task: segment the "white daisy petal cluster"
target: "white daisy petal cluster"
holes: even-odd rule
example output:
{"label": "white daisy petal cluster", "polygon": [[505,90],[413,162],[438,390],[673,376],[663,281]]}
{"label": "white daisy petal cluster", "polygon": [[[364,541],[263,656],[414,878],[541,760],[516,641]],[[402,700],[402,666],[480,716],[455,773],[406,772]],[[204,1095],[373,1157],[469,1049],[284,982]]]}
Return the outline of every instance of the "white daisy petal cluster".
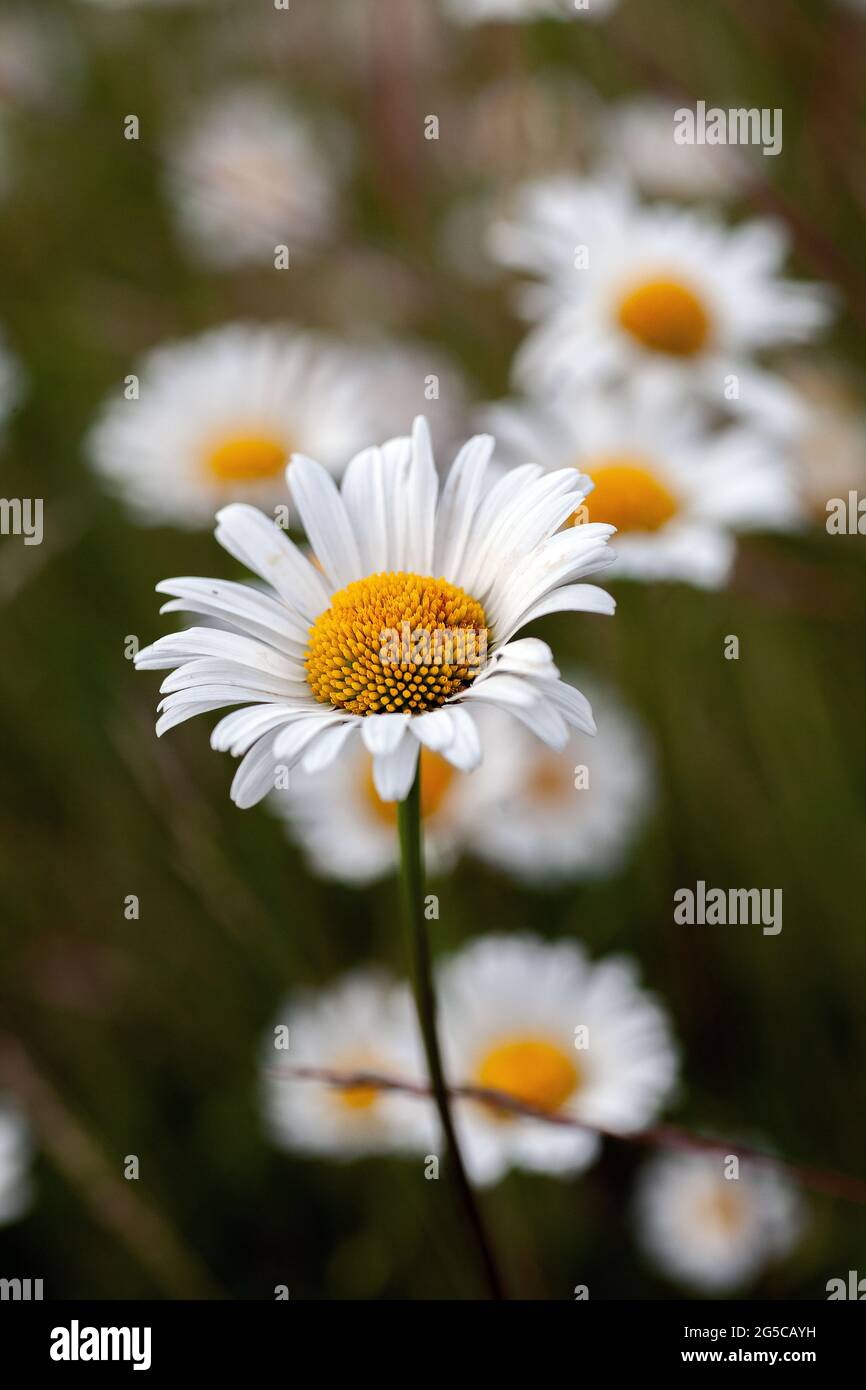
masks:
{"label": "white daisy petal cluster", "polygon": [[630,379],[648,367],[701,396],[714,408],[772,419],[786,404],[782,384],[755,363],[755,354],[774,346],[807,341],[829,320],[830,305],[824,289],[779,278],[788,243],[782,228],[770,221],[749,221],[731,229],[707,211],[662,204],[643,205],[625,182],[601,178],[595,181],[559,176],[524,185],[518,192],[513,213],[491,227],[490,250],[503,265],[533,274],[537,281],[523,296],[524,311],[540,321],[524,341],[515,364],[516,381],[528,390],[542,394]]}
{"label": "white daisy petal cluster", "polygon": [[273,267],[276,246],[287,246],[291,255],[304,254],[333,235],[337,220],[338,185],[349,154],[343,132],[331,124],[324,133],[315,131],[309,118],[265,89],[252,86],[217,93],[200,111],[167,154],[167,191],[181,234],[192,255],[214,269],[227,270],[245,266]]}
{"label": "white daisy petal cluster", "polygon": [[646,371],[630,384],[578,388],[570,397],[543,401],[531,398],[496,404],[481,417],[497,437],[501,461],[510,465],[516,458],[544,459],[549,468],[574,466],[591,477],[595,485],[573,523],[604,519],[616,526],[616,560],[610,576],[649,580],[678,580],[713,589],[727,582],[736,556],[736,532],[759,529],[789,531],[803,523],[804,511],[789,456],[781,444],[741,421],[717,429],[706,410],[672,383]]}
{"label": "white daisy petal cluster", "polygon": [[478,436],[462,447],[441,492],[426,422],[418,418],[412,434],[355,455],[338,487],[324,466],[295,454],[286,477],[315,558],[315,565],[283,531],[252,506],[234,504],[218,512],[217,540],[264,583],[264,589],[217,579],[176,578],[157,586],[170,597],[163,611],[183,610],[219,620],[227,630],[199,626],[164,637],[137,655],[137,667],[172,670],[162,686],[158,734],[197,714],[238,704],[213,730],[212,747],[243,757],[231,788],[237,806],[251,807],[275,787],[277,770],[321,771],[341,755],[349,739],[359,736],[372,756],[375,789],[382,800],[404,800],[413,782],[421,746],[438,753],[459,770],[473,770],[482,756],[473,710],[489,704],[509,712],[551,748],[563,748],[571,728],[595,732],[589,701],[561,679],[548,645],[535,638],[515,638],[533,620],[556,611],[613,613],[613,600],[585,579],[608,564],[611,526],[599,523],[560,529],[585,496],[590,483],[573,468],[550,473],[533,464],[511,470],[487,488],[486,475],[494,440]]}
{"label": "white daisy petal cluster", "polygon": [[[382,971],[359,969],[320,991],[309,990],[286,1001],[263,1052],[263,1100],[267,1125],[276,1142],[291,1150],[349,1159],[382,1152],[426,1152],[435,1141],[437,1132],[432,1107],[404,1093],[365,1086],[340,1088],[309,1079],[289,1080],[288,1067],[326,1069],[340,1074],[375,1073],[411,1083],[423,1075],[423,1055],[409,990]],[[274,1046],[287,1036],[288,1047]]]}
{"label": "white daisy petal cluster", "polygon": [[780,1170],[741,1162],[738,1177],[726,1177],[726,1160],[723,1155],[697,1152],[674,1152],[656,1156],[643,1169],[636,1196],[637,1237],[651,1260],[671,1279],[710,1295],[730,1292],[754,1280],[767,1266],[785,1257],[795,1246],[803,1229],[803,1211],[798,1192]]}
{"label": "white daisy petal cluster", "polygon": [[[596,737],[573,731],[561,751],[541,747],[531,733],[498,709],[483,710],[476,716],[484,760],[472,776],[462,774],[436,752],[422,749],[421,810],[427,871],[437,874],[450,868],[459,855],[477,857],[512,878],[536,886],[608,874],[617,870],[653,799],[654,767],[647,734],[609,691],[592,691],[592,705],[601,709]],[[274,792],[270,802],[318,876],[364,885],[396,871],[398,860],[395,808],[378,796],[373,780],[371,756],[359,740],[320,774],[294,770],[287,789]]]}
{"label": "white daisy petal cluster", "polygon": [[423,403],[425,379],[434,370],[442,386],[434,420],[443,443],[459,421],[462,405],[461,381],[449,364],[419,345],[351,347],[289,325],[236,323],[218,327],[192,339],[166,344],[149,352],[133,369],[134,391],[124,387],[106,402],[89,432],[84,445],[94,467],[140,523],[195,528],[210,525],[215,511],[229,501],[245,501],[271,507],[287,503],[283,475],[292,452],[309,453],[335,474],[368,441],[391,433]]}
{"label": "white daisy petal cluster", "polygon": [[619,0],[445,0],[445,11],[448,17],[459,24],[472,25],[490,22],[526,22],[546,18],[595,20],[604,18],[618,7]]}
{"label": "white daisy petal cluster", "polygon": [[20,1112],[10,1101],[0,1098],[0,1225],[11,1223],[24,1214],[30,1204],[32,1195],[29,1177],[29,1170],[31,1149],[28,1126]]}
{"label": "white daisy petal cluster", "polygon": [[[443,1047],[452,1084],[488,1088],[544,1113],[537,1119],[474,1099],[455,1102],[455,1117],[470,1175],[480,1185],[495,1183],[512,1167],[561,1176],[583,1172],[599,1154],[600,1140],[591,1130],[546,1124],[545,1113],[623,1132],[641,1127],[654,1118],[669,1095],[676,1075],[677,1057],[665,1011],[638,986],[635,964],[622,956],[591,964],[580,948],[569,943],[548,944],[535,937],[488,937],[473,943],[442,963],[438,979]],[[382,975],[359,972],[289,1003],[276,1023],[288,1027],[288,1047],[279,1052],[269,1036],[264,1055],[265,1109],[271,1131],[286,1148],[350,1158],[373,1152],[437,1152],[438,1127],[432,1101],[366,1084],[341,1087],[315,1080],[291,1077],[291,1068],[322,1068],[345,1077],[380,1075],[416,1083],[424,1077],[421,1044],[408,990]]]}

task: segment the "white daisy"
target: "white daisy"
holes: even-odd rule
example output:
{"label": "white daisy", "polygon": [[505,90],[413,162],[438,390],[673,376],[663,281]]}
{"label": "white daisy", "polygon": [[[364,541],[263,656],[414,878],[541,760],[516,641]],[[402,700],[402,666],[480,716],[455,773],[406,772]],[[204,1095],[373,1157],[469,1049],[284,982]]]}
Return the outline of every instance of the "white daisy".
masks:
{"label": "white daisy", "polygon": [[251,506],[231,505],[218,513],[217,540],[268,585],[267,592],[224,580],[185,578],[163,581],[157,589],[171,596],[165,611],[185,610],[221,620],[231,631],[200,627],[164,636],[135,659],[141,668],[178,668],[164,681],[158,734],[194,715],[232,704],[244,707],[222,718],[212,734],[212,747],[244,755],[233,782],[232,797],[240,807],[252,806],[277,785],[277,769],[323,770],[339,756],[349,737],[360,736],[373,757],[375,789],[383,800],[403,800],[411,789],[422,744],[466,772],[481,761],[480,743],[472,712],[481,703],[506,708],[551,747],[564,747],[570,727],[595,732],[589,702],[561,680],[547,644],[532,638],[513,640],[517,632],[538,617],[556,611],[613,612],[611,596],[581,580],[607,564],[610,525],[594,524],[559,530],[580,504],[590,483],[573,468],[546,474],[537,464],[514,469],[486,490],[485,476],[494,441],[481,435],[462,447],[441,494],[426,423],[418,418],[411,436],[366,449],[350,462],[339,490],[329,472],[306,456],[294,455],[286,476],[317,562],[314,566],[278,527]]}
{"label": "white daisy", "polygon": [[[396,350],[350,349],[288,326],[232,324],[152,351],[133,369],[138,381],[138,396],[128,400],[126,387],[106,404],[85,444],[95,466],[143,523],[198,527],[209,524],[218,505],[233,500],[256,501],[266,506],[285,504],[284,472],[292,451],[307,450],[335,472],[367,441],[394,427],[416,401],[423,400],[424,372],[430,361],[418,350],[398,359]],[[448,419],[449,397],[446,392],[440,401]]]}
{"label": "white daisy", "polygon": [[796,392],[801,411],[797,429],[792,433],[789,444],[799,493],[807,514],[823,526],[827,521],[827,501],[835,497],[847,501],[850,490],[866,496],[866,413],[855,382],[837,365],[817,365],[810,361],[790,365],[786,371],[786,379]]}
{"label": "white daisy", "polygon": [[530,389],[546,393],[588,382],[629,379],[648,366],[701,392],[717,408],[760,417],[778,404],[784,389],[775,377],[754,365],[752,354],[775,345],[809,340],[829,317],[828,300],[822,288],[778,278],[788,242],[779,224],[754,220],[729,229],[705,212],[666,205],[641,206],[625,184],[558,177],[527,184],[519,191],[513,218],[493,223],[490,249],[503,264],[534,273],[541,281],[522,295],[525,311],[544,320],[528,335],[515,360],[516,379]]}
{"label": "white daisy", "polygon": [[11,1102],[0,1098],[0,1225],[8,1224],[18,1219],[26,1210],[30,1204],[32,1196],[29,1178],[30,1143],[28,1126],[20,1112]]}
{"label": "white daisy", "polygon": [[[377,1152],[428,1152],[438,1133],[432,1106],[407,1094],[360,1085],[344,1089],[310,1078],[289,1079],[286,1073],[293,1068],[322,1068],[342,1074],[373,1073],[415,1082],[423,1073],[422,1050],[408,989],[393,982],[384,972],[359,970],[320,990],[307,991],[289,999],[274,1024],[263,1053],[264,1107],[268,1125],[276,1141],[291,1150],[350,1159]],[[274,1045],[288,1028],[288,1047]]]}
{"label": "white daisy", "polygon": [[[471,943],[443,966],[439,976],[442,1044],[450,1083],[487,1087],[556,1115],[572,1117],[589,1125],[622,1132],[642,1128],[654,1118],[673,1086],[678,1063],[666,1015],[653,998],[638,987],[636,964],[622,956],[591,964],[580,946],[569,942],[548,943],[533,937],[488,936]],[[454,1111],[462,1149],[471,1176],[481,1185],[497,1182],[511,1166],[565,1176],[582,1171],[599,1155],[600,1139],[589,1130],[559,1126],[475,1101],[459,1100]]]}
{"label": "white daisy", "polygon": [[531,21],[544,18],[575,19],[602,19],[618,7],[619,0],[445,0],[445,11],[449,18],[465,25],[470,25],[491,22],[512,22]]}
{"label": "white daisy", "polygon": [[735,197],[747,171],[743,149],[695,144],[677,144],[674,138],[676,103],[645,94],[611,106],[603,123],[605,154],[613,169],[621,170],[646,193],[652,196],[692,199],[708,197]]}
{"label": "white daisy", "polygon": [[621,863],[636,830],[647,813],[653,794],[653,761],[647,735],[635,718],[616,703],[610,692],[591,695],[602,710],[595,739],[573,733],[562,751],[540,750],[525,730],[502,728],[506,716],[492,710],[483,737],[497,753],[484,761],[472,785],[471,803],[466,813],[466,847],[510,876],[537,885],[613,872]]}
{"label": "white daisy", "polygon": [[672,1152],[657,1155],[644,1168],[637,1190],[635,1207],[638,1239],[650,1258],[672,1279],[710,1294],[727,1292],[751,1281],[769,1264],[784,1257],[796,1244],[803,1226],[799,1195],[781,1171],[740,1162],[738,1178],[725,1178],[726,1155],[690,1152]]}
{"label": "white daisy", "polygon": [[308,118],[264,88],[242,87],[218,93],[199,113],[168,154],[167,189],[181,233],[193,254],[215,269],[231,269],[246,265],[273,267],[276,247],[286,245],[291,256],[304,253],[333,234],[337,209],[336,178],[347,160],[344,136],[331,122],[326,130],[315,134]]}
{"label": "white daisy", "polygon": [[[290,776],[288,789],[273,792],[271,806],[285,821],[288,833],[302,846],[312,870],[323,877],[358,885],[370,883],[395,871],[399,862],[396,810],[392,801],[383,801],[374,787],[372,757],[359,739],[319,774],[296,768]],[[422,781],[421,810],[427,871],[439,872],[452,864],[468,832],[467,811],[476,801],[466,793],[470,781],[439,754],[424,748],[421,753]]]}
{"label": "white daisy", "polygon": [[759,529],[782,530],[795,528],[803,516],[793,474],[782,448],[746,422],[710,433],[704,411],[686,402],[667,380],[645,371],[631,386],[581,391],[567,401],[544,405],[531,401],[499,404],[485,415],[498,440],[503,463],[521,458],[544,459],[553,468],[572,466],[592,477],[594,488],[574,518],[575,524],[605,520],[617,527],[616,560],[610,576],[655,580],[681,580],[712,589],[726,583],[736,554],[735,532]]}

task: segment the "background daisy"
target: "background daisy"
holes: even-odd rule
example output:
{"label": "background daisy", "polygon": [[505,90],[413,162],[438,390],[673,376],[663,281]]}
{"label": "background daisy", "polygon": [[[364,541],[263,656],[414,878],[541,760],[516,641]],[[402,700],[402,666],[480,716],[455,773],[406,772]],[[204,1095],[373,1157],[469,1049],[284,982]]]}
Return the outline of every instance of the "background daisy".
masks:
{"label": "background daisy", "polygon": [[741,1162],[737,1179],[725,1177],[725,1155],[679,1152],[656,1155],[643,1169],[636,1196],[637,1237],[647,1254],[669,1278],[708,1294],[729,1292],[751,1282],[770,1264],[783,1258],[796,1246],[803,1227],[802,1206],[797,1193],[781,1172]]}
{"label": "background daisy", "polygon": [[[451,1081],[499,1090],[523,1102],[558,1115],[568,1115],[592,1125],[623,1131],[643,1127],[656,1115],[669,1094],[676,1074],[676,1055],[666,1015],[652,997],[638,988],[636,965],[622,956],[591,964],[580,947],[567,941],[547,943],[535,937],[489,935],[469,944],[440,969],[441,1039]],[[580,1172],[597,1157],[601,1142],[591,1131],[553,1126],[510,1114],[480,1102],[462,1101],[455,1112],[464,1154],[474,1180],[481,1185],[497,1182],[511,1166],[560,1176]]]}

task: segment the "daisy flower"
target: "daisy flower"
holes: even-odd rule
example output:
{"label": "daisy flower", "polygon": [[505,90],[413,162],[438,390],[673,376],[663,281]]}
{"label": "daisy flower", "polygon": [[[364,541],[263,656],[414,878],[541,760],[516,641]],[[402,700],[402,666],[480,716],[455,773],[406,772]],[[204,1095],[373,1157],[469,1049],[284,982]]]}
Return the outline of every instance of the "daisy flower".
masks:
{"label": "daisy flower", "polygon": [[[269,1130],[280,1145],[295,1151],[349,1159],[380,1152],[428,1152],[437,1139],[432,1106],[407,1094],[364,1086],[341,1088],[310,1078],[292,1079],[281,1073],[291,1068],[321,1068],[345,1074],[371,1072],[412,1081],[423,1075],[420,1042],[408,990],[394,983],[383,971],[359,970],[320,990],[310,990],[290,999],[280,1013],[263,1056],[264,1109]],[[288,1028],[288,1048],[277,1048],[272,1041]]]}
{"label": "daisy flower", "polygon": [[[288,833],[302,848],[313,873],[354,885],[365,885],[396,871],[399,860],[396,810],[393,802],[381,800],[373,779],[373,758],[359,739],[346,748],[345,754],[319,773],[295,769],[287,789],[273,792],[271,806],[284,821]],[[466,812],[476,801],[467,795],[468,779],[439,754],[422,747],[420,760],[422,772],[421,809],[426,865],[430,872],[439,872],[452,865],[469,829]]]}
{"label": "daisy flower", "polygon": [[30,1144],[28,1127],[20,1112],[11,1102],[0,1098],[0,1226],[15,1221],[27,1210],[31,1200],[31,1192],[28,1174],[30,1155]]}
{"label": "daisy flower", "polygon": [[616,703],[610,692],[593,693],[593,702],[603,709],[595,739],[573,733],[562,751],[540,750],[524,728],[505,729],[506,716],[492,710],[484,730],[485,741],[497,751],[496,756],[486,759],[473,782],[466,837],[467,848],[509,876],[539,887],[574,878],[595,877],[617,870],[640,823],[644,820],[653,796],[653,761],[646,733],[634,717]]}
{"label": "daisy flower", "polygon": [[671,1279],[709,1294],[723,1294],[754,1280],[766,1266],[788,1254],[796,1245],[803,1225],[799,1194],[780,1171],[740,1162],[738,1178],[725,1178],[725,1157],[721,1154],[673,1152],[656,1155],[643,1170],[636,1194],[636,1222],[639,1242],[653,1262]]}
{"label": "daisy flower", "polygon": [[606,158],[617,172],[622,171],[650,196],[690,199],[707,198],[727,198],[735,196],[747,170],[743,150],[727,147],[692,144],[679,145],[674,138],[675,104],[657,97],[643,95],[614,105],[608,110],[604,124]]}
{"label": "daisy flower", "polygon": [[[654,1118],[670,1093],[678,1062],[667,1017],[654,998],[638,987],[636,965],[624,956],[591,963],[580,946],[569,942],[549,943],[530,936],[493,936],[477,939],[443,965],[439,975],[442,1044],[451,1083],[491,1088],[554,1115],[621,1132],[642,1128]],[[468,1171],[480,1186],[495,1183],[512,1167],[564,1176],[581,1172],[598,1157],[601,1141],[591,1130],[557,1126],[476,1101],[462,1100],[455,1103],[455,1118]]]}
{"label": "daisy flower", "polygon": [[336,173],[345,162],[346,149],[342,131],[331,125],[317,137],[308,118],[263,88],[242,87],[218,93],[199,113],[168,155],[167,190],[181,234],[193,254],[212,268],[226,270],[248,265],[272,267],[276,245],[288,245],[290,255],[306,252],[333,234],[337,207]]}
{"label": "daisy flower", "polygon": [[520,22],[548,18],[602,19],[618,7],[619,0],[445,0],[445,12],[450,19],[465,25],[471,25],[489,22]]}
{"label": "daisy flower", "polygon": [[554,468],[572,466],[592,477],[594,488],[572,520],[575,525],[603,520],[617,527],[616,558],[610,576],[650,580],[678,580],[709,588],[721,587],[728,579],[736,554],[735,532],[759,529],[784,530],[796,528],[802,517],[794,476],[783,451],[754,426],[744,422],[710,433],[704,410],[683,401],[682,394],[654,373],[645,373],[633,385],[583,391],[565,403],[507,402],[490,408],[485,418],[497,435],[502,462],[541,458]]}
{"label": "daisy flower", "polygon": [[573,468],[546,474],[537,464],[514,469],[487,490],[485,476],[494,440],[476,436],[461,449],[441,493],[425,420],[417,419],[412,436],[363,450],[350,462],[339,489],[326,469],[306,456],[294,455],[286,477],[316,560],[315,566],[279,527],[251,506],[233,504],[218,512],[217,541],[265,582],[265,590],[218,579],[177,578],[160,583],[168,611],[184,610],[220,620],[230,630],[196,627],[161,638],[135,658],[139,668],[175,668],[163,683],[158,734],[195,715],[229,705],[242,707],[220,720],[211,737],[212,747],[243,755],[230,793],[239,807],[253,806],[277,785],[277,770],[321,771],[339,757],[349,739],[359,737],[373,757],[373,782],[382,800],[405,800],[413,784],[422,744],[465,772],[479,764],[482,749],[472,711],[488,703],[509,711],[550,747],[564,747],[570,727],[595,732],[588,700],[560,679],[549,648],[541,640],[514,636],[536,618],[555,611],[613,612],[611,596],[581,580],[606,564],[611,526],[599,523],[559,530],[580,504],[590,483]]}
{"label": "daisy flower", "polygon": [[[94,466],[141,522],[194,528],[210,524],[217,506],[236,499],[272,506],[286,501],[284,472],[292,450],[306,449],[334,472],[370,438],[381,437],[423,395],[424,373],[430,361],[419,348],[400,361],[396,349],[349,349],[289,326],[232,324],[151,351],[133,368],[139,384],[137,399],[119,391],[104,407],[85,443]],[[441,404],[447,421],[450,396],[443,390]]]}
{"label": "daisy flower", "polygon": [[754,365],[751,355],[774,345],[807,341],[829,318],[828,298],[821,288],[778,278],[787,247],[786,235],[775,222],[754,220],[729,229],[706,212],[661,204],[642,207],[625,183],[557,177],[526,184],[518,192],[513,217],[492,224],[490,242],[493,254],[502,264],[533,273],[540,281],[523,295],[524,310],[543,321],[528,335],[515,360],[516,379],[531,390],[545,393],[585,383],[629,379],[648,366],[701,393],[717,408],[759,416],[778,405],[784,389],[775,377]]}

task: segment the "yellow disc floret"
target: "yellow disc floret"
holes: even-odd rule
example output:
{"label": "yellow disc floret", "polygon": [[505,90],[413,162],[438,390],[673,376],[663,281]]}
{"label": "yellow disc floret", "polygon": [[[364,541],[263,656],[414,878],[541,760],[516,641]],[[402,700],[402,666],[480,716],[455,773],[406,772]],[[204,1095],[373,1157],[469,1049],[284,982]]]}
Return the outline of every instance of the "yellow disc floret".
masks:
{"label": "yellow disc floret", "polygon": [[486,658],[488,630],[483,606],[457,586],[445,580],[400,572],[379,574],[351,583],[333,596],[331,607],[319,616],[312,627],[305,662],[308,682],[317,700],[362,715],[390,712],[420,713],[440,706],[471,683]]}
{"label": "yellow disc floret", "polygon": [[493,1047],[482,1059],[476,1070],[476,1079],[480,1086],[505,1093],[517,1101],[550,1111],[558,1110],[579,1086],[581,1078],[577,1065],[564,1049],[544,1039],[525,1037],[506,1040]]}
{"label": "yellow disc floret", "polygon": [[222,483],[246,483],[277,477],[285,466],[288,454],[285,444],[273,437],[264,434],[248,433],[228,436],[214,444],[207,452],[205,461],[208,471]]}
{"label": "yellow disc floret", "polygon": [[581,465],[590,475],[595,485],[575,517],[575,522],[592,521],[613,524],[620,533],[637,531],[652,532],[659,530],[677,514],[679,507],[677,500],[657,476],[650,462],[635,456],[623,455],[591,461]]}
{"label": "yellow disc floret", "polygon": [[705,346],[710,334],[709,313],[693,289],[673,279],[658,278],[646,281],[631,288],[619,302],[617,314],[619,325],[646,348],[677,357],[689,357],[698,354]]}

